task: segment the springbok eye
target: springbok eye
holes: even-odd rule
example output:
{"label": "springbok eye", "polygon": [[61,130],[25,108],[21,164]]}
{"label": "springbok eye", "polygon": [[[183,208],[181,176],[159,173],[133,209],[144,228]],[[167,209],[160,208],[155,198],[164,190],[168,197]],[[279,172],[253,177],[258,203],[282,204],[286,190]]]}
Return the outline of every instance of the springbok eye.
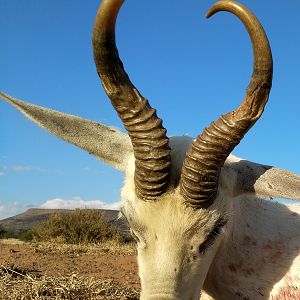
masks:
{"label": "springbok eye", "polygon": [[214,242],[218,236],[221,232],[222,228],[226,225],[227,221],[228,220],[220,219],[219,219],[213,229],[208,235],[203,243],[200,244],[199,249],[198,249],[200,254],[204,254],[207,249],[211,246],[212,246]]}

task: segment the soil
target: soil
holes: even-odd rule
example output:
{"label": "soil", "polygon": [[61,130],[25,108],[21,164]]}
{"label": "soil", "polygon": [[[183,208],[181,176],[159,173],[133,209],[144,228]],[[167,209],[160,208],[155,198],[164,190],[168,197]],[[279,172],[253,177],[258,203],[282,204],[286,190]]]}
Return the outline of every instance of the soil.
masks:
{"label": "soil", "polygon": [[92,277],[103,280],[113,280],[121,286],[139,289],[140,287],[136,259],[136,255],[132,253],[110,253],[110,251],[93,251],[93,248],[87,251],[58,251],[60,250],[51,251],[26,243],[0,243],[0,266],[16,266],[21,269],[29,271],[31,274],[51,276],[51,277],[62,276],[70,276],[75,274],[86,277]]}

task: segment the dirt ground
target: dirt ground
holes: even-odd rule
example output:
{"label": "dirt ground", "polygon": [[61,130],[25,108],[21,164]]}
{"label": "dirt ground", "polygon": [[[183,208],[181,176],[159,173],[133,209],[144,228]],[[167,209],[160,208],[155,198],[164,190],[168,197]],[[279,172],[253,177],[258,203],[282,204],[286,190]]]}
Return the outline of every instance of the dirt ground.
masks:
{"label": "dirt ground", "polygon": [[6,266],[11,269],[24,270],[34,276],[66,277],[71,276],[92,277],[101,280],[112,280],[124,288],[132,288],[138,291],[140,287],[136,260],[135,245],[123,246],[112,244],[88,247],[84,246],[74,246],[46,244],[40,244],[20,243],[17,241],[2,241],[0,244],[0,266]]}

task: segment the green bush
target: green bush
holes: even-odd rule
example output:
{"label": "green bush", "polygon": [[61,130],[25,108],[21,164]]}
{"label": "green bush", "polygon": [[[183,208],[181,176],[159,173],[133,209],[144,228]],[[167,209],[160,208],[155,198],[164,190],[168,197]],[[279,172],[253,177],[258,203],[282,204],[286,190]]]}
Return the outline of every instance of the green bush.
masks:
{"label": "green bush", "polygon": [[7,229],[5,228],[1,225],[0,226],[0,239],[6,238],[7,233]]}
{"label": "green bush", "polygon": [[101,211],[94,209],[76,209],[76,210],[66,213],[59,212],[54,214],[47,220],[39,224],[33,231],[33,236],[36,241],[47,241],[54,239],[67,243],[74,244],[98,243],[106,240],[113,239],[117,240],[123,243],[128,242],[129,238],[124,234],[120,232],[115,228],[111,227],[105,220]]}
{"label": "green bush", "polygon": [[31,229],[22,229],[17,232],[16,233],[16,238],[23,241],[32,241],[33,239],[33,230]]}
{"label": "green bush", "polygon": [[31,241],[33,238],[32,230],[30,229],[26,229],[16,230],[8,229],[0,225],[0,239],[16,238],[17,239],[24,241]]}

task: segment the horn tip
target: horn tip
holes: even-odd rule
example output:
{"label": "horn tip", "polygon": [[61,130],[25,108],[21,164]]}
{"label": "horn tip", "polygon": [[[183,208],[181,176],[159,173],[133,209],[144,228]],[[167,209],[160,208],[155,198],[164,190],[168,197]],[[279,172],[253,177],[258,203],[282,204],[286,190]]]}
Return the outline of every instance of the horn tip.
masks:
{"label": "horn tip", "polygon": [[212,7],[206,12],[205,17],[206,18],[208,19],[216,13],[216,10],[215,12],[214,7]]}

